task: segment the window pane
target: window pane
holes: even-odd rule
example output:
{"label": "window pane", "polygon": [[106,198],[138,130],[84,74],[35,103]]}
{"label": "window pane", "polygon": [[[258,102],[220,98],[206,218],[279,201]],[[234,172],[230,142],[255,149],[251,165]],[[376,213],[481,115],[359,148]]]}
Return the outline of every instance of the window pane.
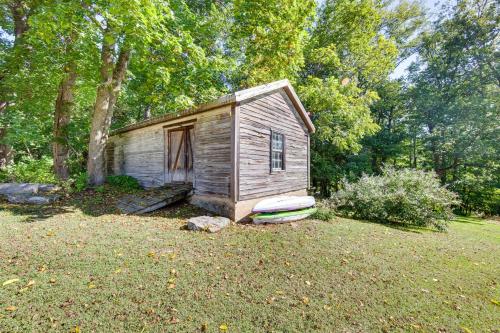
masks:
{"label": "window pane", "polygon": [[272,151],[271,152],[271,168],[274,170],[282,170],[283,168],[284,145],[283,143],[284,139],[284,135],[282,134],[277,133],[273,132],[272,135],[271,140],[272,138],[271,147]]}

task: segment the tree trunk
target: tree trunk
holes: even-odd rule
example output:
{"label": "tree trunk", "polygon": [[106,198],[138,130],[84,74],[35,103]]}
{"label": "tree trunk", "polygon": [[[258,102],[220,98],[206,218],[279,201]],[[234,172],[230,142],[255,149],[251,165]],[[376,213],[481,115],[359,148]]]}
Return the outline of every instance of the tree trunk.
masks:
{"label": "tree trunk", "polygon": [[143,120],[147,120],[151,118],[151,105],[148,104],[144,110],[143,115]]}
{"label": "tree trunk", "polygon": [[56,177],[61,180],[66,180],[69,176],[69,169],[68,164],[69,154],[68,131],[74,101],[74,97],[73,93],[77,76],[76,67],[73,63],[67,66],[66,73],[58,88],[58,93],[55,105],[54,123],[53,132],[53,164]]}
{"label": "tree trunk", "polygon": [[[0,170],[5,169],[6,166],[10,163],[11,159],[12,151],[9,145],[2,143],[0,143]],[[0,102],[0,117],[1,117],[5,116],[5,112],[7,107],[8,102]],[[5,128],[0,127],[0,140],[1,140],[5,138],[6,130]]]}
{"label": "tree trunk", "polygon": [[105,182],[105,149],[108,137],[111,121],[113,114],[113,109],[121,89],[121,85],[126,73],[130,53],[129,49],[122,47],[116,65],[113,62],[113,50],[116,44],[110,44],[106,42],[107,38],[104,38],[101,53],[101,83],[98,88],[91,127],[88,158],[87,165],[87,171],[89,179],[89,185],[99,185]]}
{"label": "tree trunk", "polygon": [[[21,43],[23,36],[29,28],[28,23],[29,10],[25,9],[25,4],[20,0],[12,2],[9,6],[10,12],[12,16],[12,20],[14,24],[14,48],[18,47]],[[8,165],[12,159],[13,152],[12,148],[8,145],[4,143],[0,143],[0,169],[4,169]],[[7,101],[0,101],[0,117],[5,116],[6,111],[9,104]],[[6,137],[7,131],[6,127],[0,127],[0,142]],[[2,79],[0,76],[0,80]]]}

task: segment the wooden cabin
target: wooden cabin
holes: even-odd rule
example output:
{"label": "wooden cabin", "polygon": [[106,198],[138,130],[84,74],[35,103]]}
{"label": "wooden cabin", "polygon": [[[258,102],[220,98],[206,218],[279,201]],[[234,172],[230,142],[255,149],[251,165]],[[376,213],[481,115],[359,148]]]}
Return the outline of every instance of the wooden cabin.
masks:
{"label": "wooden cabin", "polygon": [[106,151],[106,166],[108,174],[129,175],[137,179],[146,187],[159,187],[167,184],[192,183],[194,193],[190,198],[191,203],[223,216],[239,221],[248,216],[256,203],[264,198],[281,195],[305,195],[309,185],[309,161],[310,157],[309,136],[315,129],[307,113],[287,79],[225,95],[214,101],[177,114],[169,114],[130,125],[112,132]]}

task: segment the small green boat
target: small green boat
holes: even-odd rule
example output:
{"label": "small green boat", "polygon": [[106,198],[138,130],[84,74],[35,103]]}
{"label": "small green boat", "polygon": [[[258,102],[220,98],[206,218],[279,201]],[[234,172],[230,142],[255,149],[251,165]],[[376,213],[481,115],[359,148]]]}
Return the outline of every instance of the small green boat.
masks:
{"label": "small green boat", "polygon": [[273,223],[283,223],[295,221],[307,218],[308,217],[315,212],[316,212],[316,208],[308,208],[292,211],[288,211],[268,213],[259,213],[252,216],[253,222],[254,224]]}

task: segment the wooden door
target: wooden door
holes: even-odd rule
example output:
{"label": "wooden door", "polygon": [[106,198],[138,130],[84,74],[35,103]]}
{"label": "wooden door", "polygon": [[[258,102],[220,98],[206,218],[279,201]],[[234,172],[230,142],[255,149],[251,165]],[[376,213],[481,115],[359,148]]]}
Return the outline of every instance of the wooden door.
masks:
{"label": "wooden door", "polygon": [[177,182],[188,183],[192,183],[193,179],[193,150],[192,146],[194,135],[193,126],[184,127],[168,130],[168,139],[167,164],[168,168],[166,174],[166,182],[169,183]]}

